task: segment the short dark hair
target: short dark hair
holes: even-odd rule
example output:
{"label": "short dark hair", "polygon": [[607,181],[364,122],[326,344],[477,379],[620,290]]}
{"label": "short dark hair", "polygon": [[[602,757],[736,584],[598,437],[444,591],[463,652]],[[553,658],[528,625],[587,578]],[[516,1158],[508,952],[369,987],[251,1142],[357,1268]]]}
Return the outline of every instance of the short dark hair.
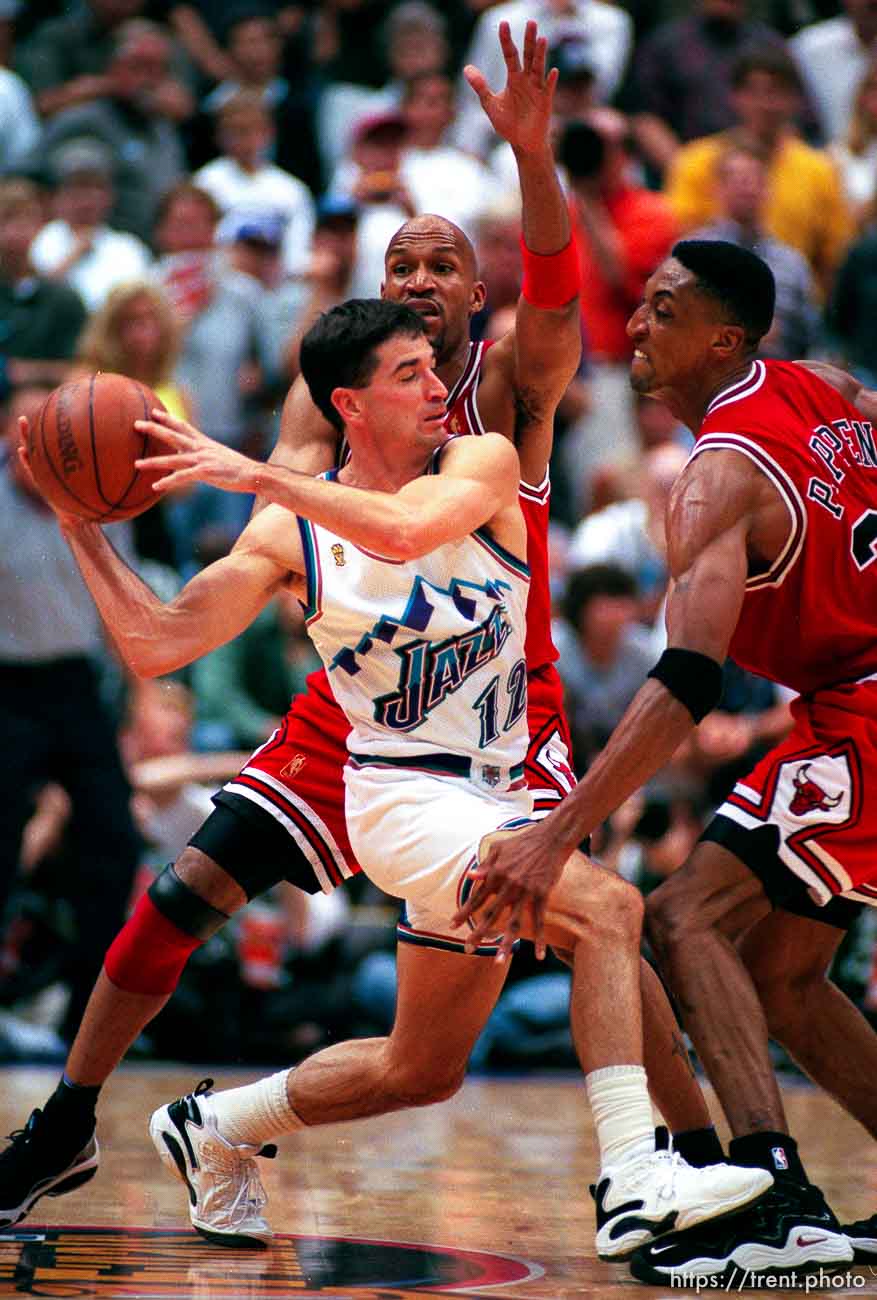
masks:
{"label": "short dark hair", "polygon": [[800,73],[792,55],[782,48],[774,45],[745,49],[733,62],[730,73],[731,86],[736,90],[744,84],[752,73],[759,72],[767,73],[780,81],[789,89],[801,93],[803,88]]}
{"label": "short dark hair", "polygon": [[773,274],[765,261],[749,250],[724,240],[682,240],[673,247],[671,255],[696,277],[696,289],[718,301],[734,323],[743,327],[748,345],[754,348],[771,327],[775,304],[775,283]]}
{"label": "short dark hair", "polygon": [[331,395],[336,387],[360,388],[367,386],[378,364],[377,349],[390,338],[399,334],[414,338],[425,336],[425,326],[422,318],[408,306],[380,299],[351,299],[320,315],[304,336],[300,350],[300,367],[314,403],[335,428],[342,431],[343,423],[331,400]]}
{"label": "short dark hair", "polygon": [[583,612],[595,597],[599,596],[622,597],[635,597],[637,593],[636,580],[628,570],[615,563],[594,563],[572,572],[569,577],[562,603],[562,612],[567,621],[574,627],[578,626]]}

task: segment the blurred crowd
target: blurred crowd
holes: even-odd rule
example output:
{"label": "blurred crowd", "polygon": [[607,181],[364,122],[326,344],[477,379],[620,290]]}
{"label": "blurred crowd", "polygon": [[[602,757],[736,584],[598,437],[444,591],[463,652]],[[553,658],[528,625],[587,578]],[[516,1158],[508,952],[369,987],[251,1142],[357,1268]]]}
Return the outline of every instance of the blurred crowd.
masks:
{"label": "blurred crowd", "polygon": [[[50,516],[32,496],[13,455],[18,414],[34,415],[57,382],[102,368],[146,382],[169,408],[220,440],[261,459],[271,453],[303,334],[317,314],[344,298],[378,293],[387,239],[412,214],[437,211],[460,225],[475,243],[488,303],[472,324],[477,337],[498,337],[511,325],[519,289],[520,206],[514,157],[493,132],[460,70],[475,63],[497,90],[505,79],[496,27],[505,19],[519,43],[527,19],[537,19],[558,72],[553,140],[583,271],[581,367],[558,411],[552,467],[552,574],[556,633],[580,773],[599,749],[664,646],[664,505],[692,441],[664,407],[629,390],[627,321],[651,272],[682,234],[735,241],[763,255],[777,278],[777,309],[762,355],[832,359],[877,385],[872,305],[877,297],[877,0],[304,0],[0,0],[0,393],[7,436],[0,488],[0,729],[16,774],[0,791],[0,1059],[61,1059],[107,945],[133,896],[181,848],[210,808],[210,794],[271,731],[316,663],[297,604],[278,598],[244,635],[172,681],[125,681]],[[139,1050],[193,1059],[286,1060],[336,1036],[383,1030],[393,1016],[393,904],[361,878],[343,897],[309,900],[290,889],[256,902],[193,959],[180,991]],[[659,778],[609,820],[593,844],[596,856],[648,889],[682,862],[713,807],[789,724],[788,694],[728,663],[723,701]],[[204,488],[170,496],[131,523],[112,526],[114,542],[155,590],[169,598],[197,568],[228,551],[249,516],[249,499]],[[523,958],[474,1058],[478,1065],[572,1060],[562,1004],[568,987],[562,966]],[[846,941],[837,977],[866,1010],[877,1012],[871,912]]]}

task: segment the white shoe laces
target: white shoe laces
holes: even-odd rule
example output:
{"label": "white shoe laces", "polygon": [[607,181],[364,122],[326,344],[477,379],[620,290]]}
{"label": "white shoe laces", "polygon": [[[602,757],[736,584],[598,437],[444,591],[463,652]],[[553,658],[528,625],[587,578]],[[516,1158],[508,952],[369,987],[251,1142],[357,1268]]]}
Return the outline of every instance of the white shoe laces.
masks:
{"label": "white shoe laces", "polygon": [[672,1200],[676,1197],[676,1185],[677,1177],[681,1169],[687,1167],[686,1163],[678,1152],[669,1150],[661,1150],[654,1153],[658,1176],[661,1180],[656,1190],[659,1199]]}

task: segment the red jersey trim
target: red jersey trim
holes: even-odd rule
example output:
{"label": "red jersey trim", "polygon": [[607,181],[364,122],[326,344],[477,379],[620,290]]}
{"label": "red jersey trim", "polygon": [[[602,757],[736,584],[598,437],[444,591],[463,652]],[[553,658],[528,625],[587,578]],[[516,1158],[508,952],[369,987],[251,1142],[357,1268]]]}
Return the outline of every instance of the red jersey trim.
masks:
{"label": "red jersey trim", "polygon": [[470,344],[469,351],[465,365],[460,375],[449,392],[446,399],[446,407],[449,411],[452,406],[471,383],[474,375],[480,374],[480,365],[485,345],[483,341],[476,344]]}
{"label": "red jersey trim", "polygon": [[807,516],[805,507],[797,487],[780,465],[755,442],[736,434],[709,434],[697,441],[688,462],[704,451],[714,449],[732,449],[749,458],[775,486],[791,517],[790,533],[784,547],[768,571],[746,580],[746,590],[750,591],[768,586],[780,586],[799,556],[807,530]]}
{"label": "red jersey trim", "polygon": [[745,377],[715,397],[707,409],[706,415],[708,416],[727,405],[748,397],[758,390],[765,381],[767,374],[766,367],[762,361],[754,361],[750,370]]}

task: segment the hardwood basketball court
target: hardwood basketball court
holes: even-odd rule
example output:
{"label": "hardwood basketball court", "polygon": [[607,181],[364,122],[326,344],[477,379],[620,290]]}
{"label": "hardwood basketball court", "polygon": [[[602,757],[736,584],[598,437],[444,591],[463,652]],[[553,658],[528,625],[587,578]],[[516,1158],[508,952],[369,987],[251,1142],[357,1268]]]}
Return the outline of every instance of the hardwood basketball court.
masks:
{"label": "hardwood basketball court", "polygon": [[[399,1300],[458,1295],[510,1300],[694,1295],[694,1289],[641,1287],[622,1266],[601,1263],[594,1253],[594,1219],[587,1185],[596,1172],[593,1133],[582,1086],[572,1075],[468,1081],[459,1095],[441,1106],[313,1130],[282,1140],[277,1160],[258,1162],[270,1200],[267,1214],[279,1238],[268,1251],[234,1251],[212,1246],[189,1229],[184,1187],[165,1173],[147,1135],[147,1118],[157,1105],[189,1090],[209,1072],[219,1088],[253,1080],[254,1073],[132,1066],[118,1072],[104,1090],[100,1111],[101,1170],[91,1184],[61,1199],[44,1198],[26,1222],[0,1233],[0,1296],[191,1298],[195,1300],[261,1300],[265,1297],[320,1297],[325,1300]],[[785,1090],[790,1120],[809,1170],[841,1218],[861,1218],[877,1209],[877,1148],[857,1125],[819,1092],[802,1084]],[[57,1070],[17,1067],[0,1070],[0,1133],[20,1127],[55,1084]],[[791,1293],[772,1286],[772,1293],[823,1296],[877,1295],[877,1268],[846,1267],[830,1281]]]}

